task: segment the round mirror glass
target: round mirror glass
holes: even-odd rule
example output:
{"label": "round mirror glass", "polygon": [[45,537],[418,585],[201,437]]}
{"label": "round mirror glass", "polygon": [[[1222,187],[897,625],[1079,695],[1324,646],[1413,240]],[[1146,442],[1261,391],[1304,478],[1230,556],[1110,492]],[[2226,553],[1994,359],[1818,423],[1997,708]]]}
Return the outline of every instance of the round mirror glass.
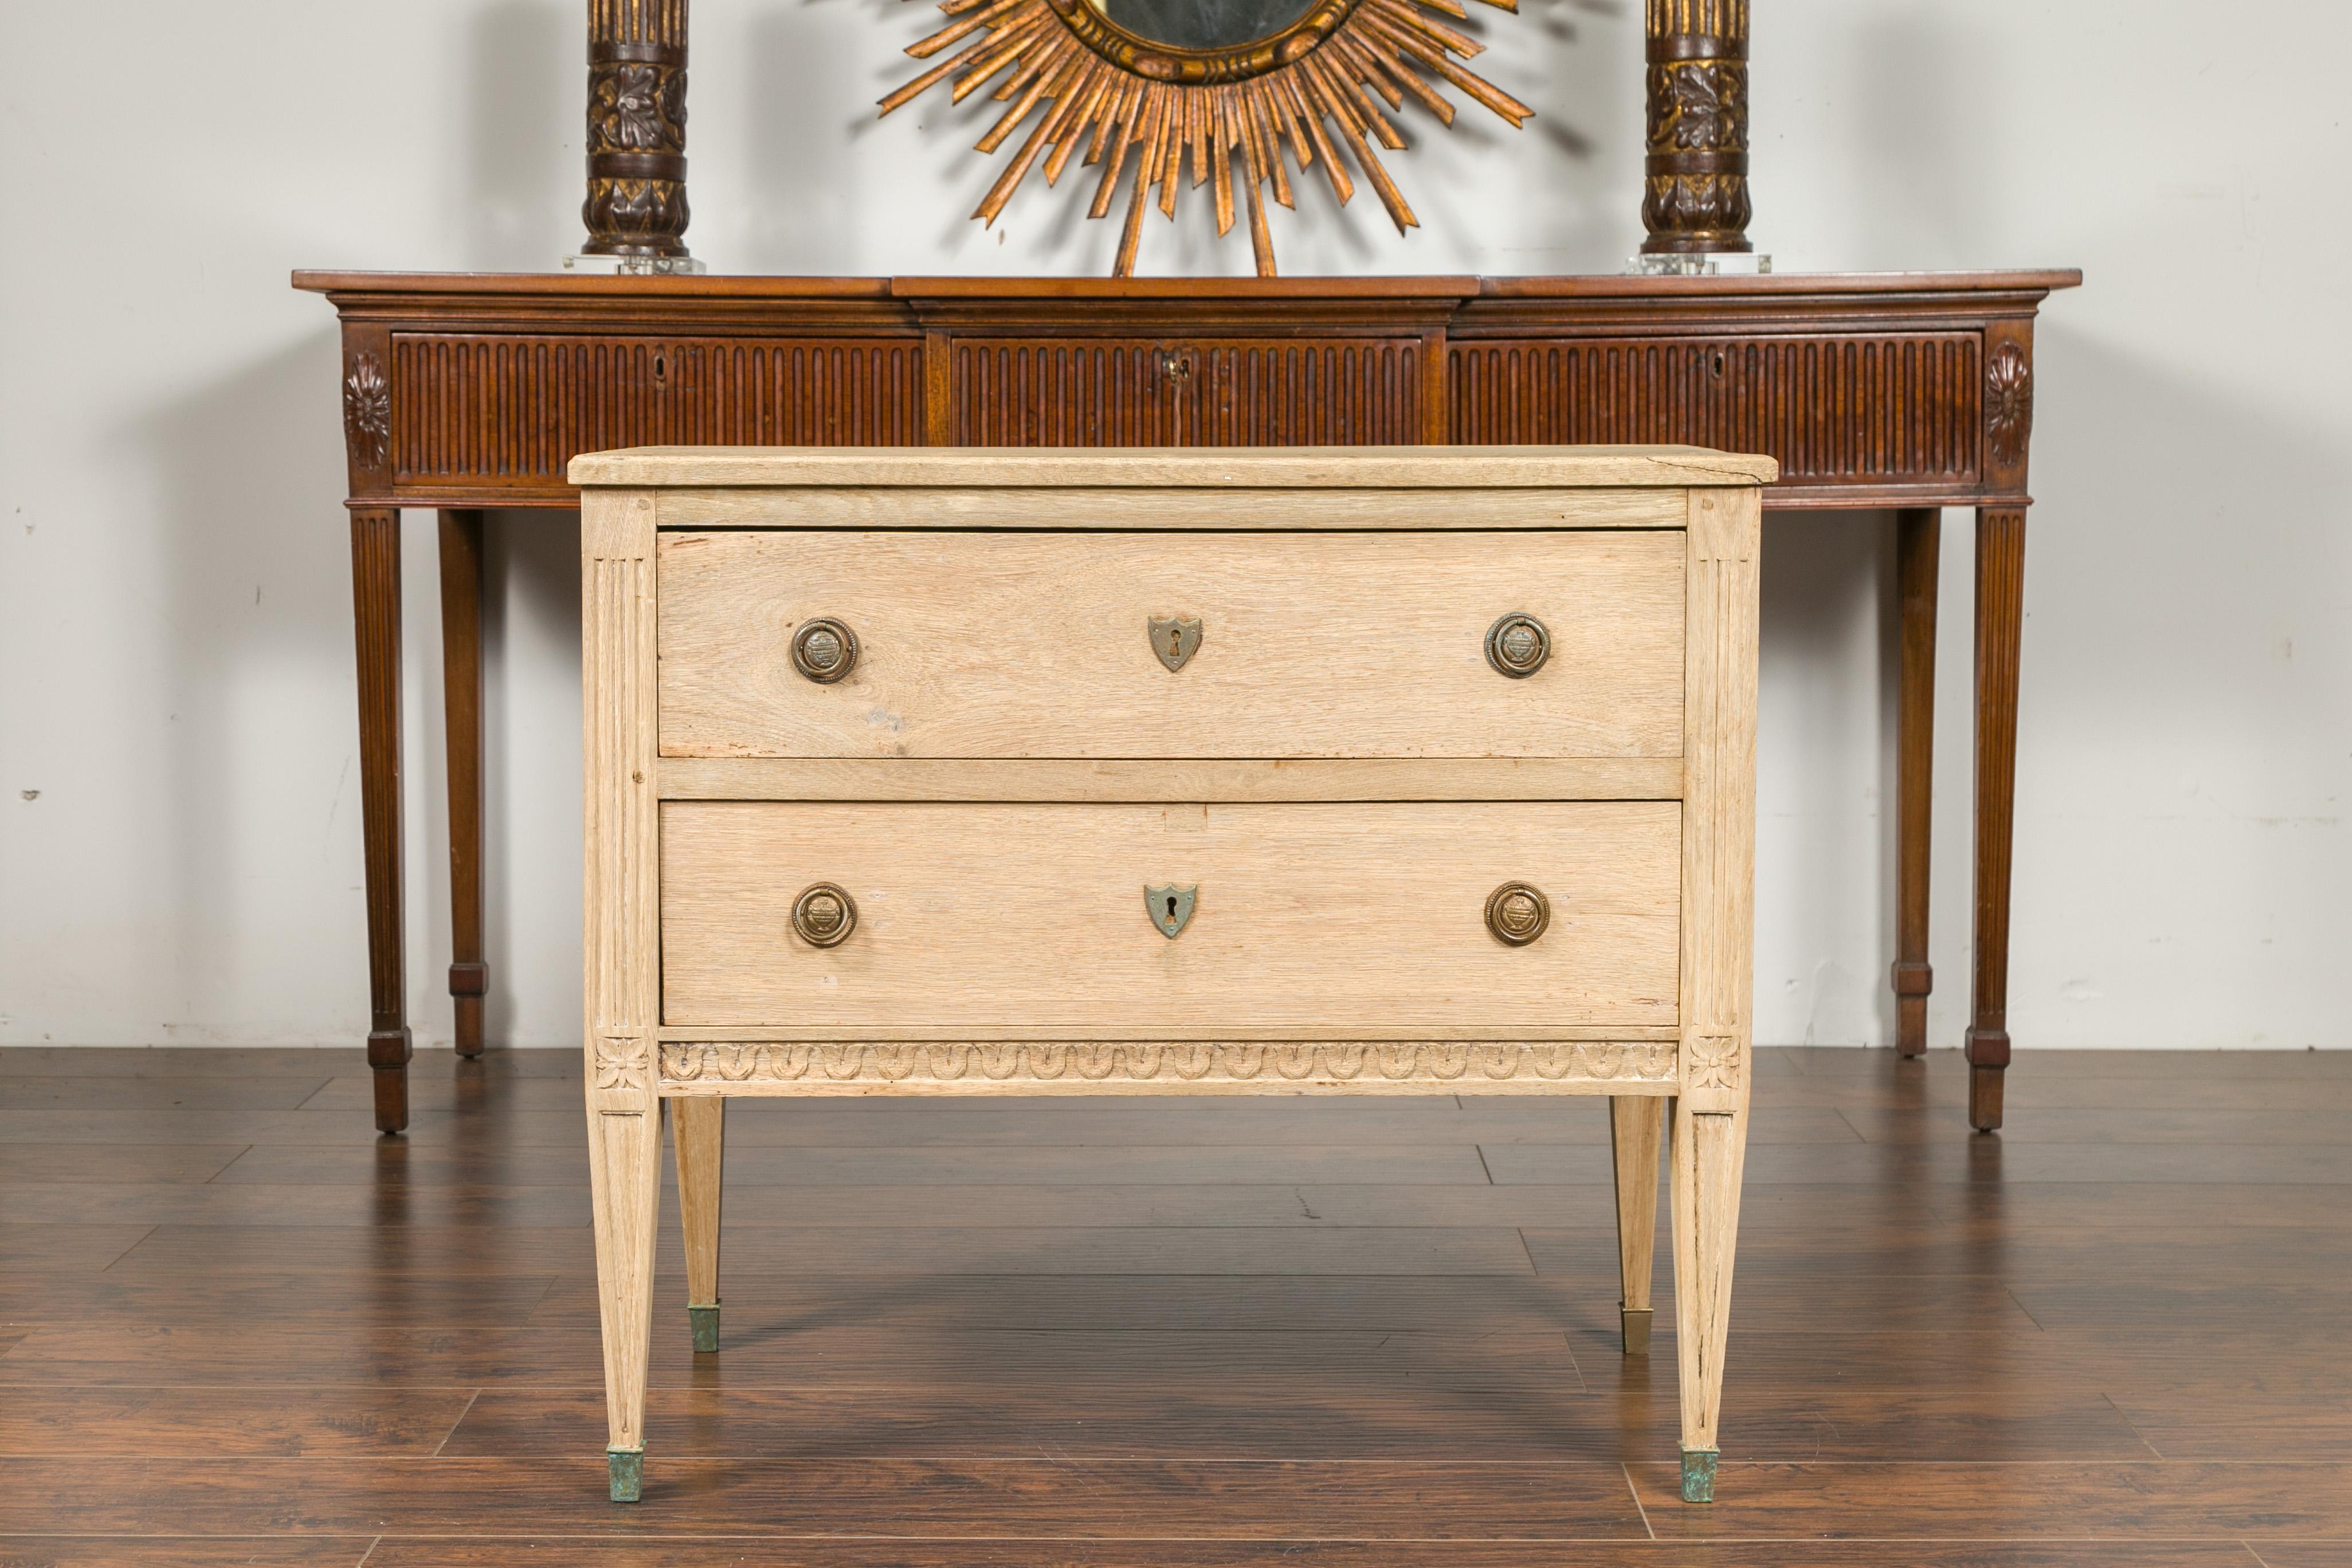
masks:
{"label": "round mirror glass", "polygon": [[1312,9],[1316,0],[1089,0],[1109,21],[1129,33],[1163,47],[1188,50],[1225,50],[1276,37],[1297,24]]}

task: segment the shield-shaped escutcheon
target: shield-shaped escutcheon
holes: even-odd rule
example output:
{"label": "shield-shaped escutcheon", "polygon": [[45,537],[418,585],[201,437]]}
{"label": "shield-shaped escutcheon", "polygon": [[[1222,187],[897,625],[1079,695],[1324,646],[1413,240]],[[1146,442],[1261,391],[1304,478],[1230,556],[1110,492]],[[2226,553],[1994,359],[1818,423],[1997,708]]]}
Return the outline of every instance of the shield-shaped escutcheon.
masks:
{"label": "shield-shaped escutcheon", "polygon": [[1149,618],[1149,631],[1154,654],[1171,672],[1181,670],[1199,649],[1202,640],[1202,623],[1199,618],[1153,616]]}
{"label": "shield-shaped escutcheon", "polygon": [[1196,903],[1197,885],[1147,885],[1145,889],[1147,910],[1155,927],[1171,941],[1180,934],[1191,919]]}

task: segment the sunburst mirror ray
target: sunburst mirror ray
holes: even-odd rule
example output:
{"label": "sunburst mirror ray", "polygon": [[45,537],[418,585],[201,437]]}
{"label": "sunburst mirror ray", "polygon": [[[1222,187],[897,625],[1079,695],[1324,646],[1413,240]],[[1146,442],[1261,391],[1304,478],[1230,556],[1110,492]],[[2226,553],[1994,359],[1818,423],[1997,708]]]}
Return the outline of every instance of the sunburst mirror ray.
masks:
{"label": "sunburst mirror ray", "polygon": [[[1302,179],[1318,171],[1344,206],[1356,192],[1351,162],[1402,233],[1419,222],[1372,145],[1401,151],[1407,140],[1383,110],[1401,111],[1408,97],[1449,126],[1456,110],[1441,86],[1452,86],[1517,128],[1534,110],[1460,64],[1484,51],[1482,43],[1440,18],[1466,19],[1463,0],[940,0],[949,22],[906,51],[919,59],[948,56],[879,101],[884,116],[950,79],[953,102],[988,88],[1007,107],[975,146],[992,154],[1037,117],[972,216],[991,226],[1034,168],[1054,185],[1075,155],[1099,170],[1088,216],[1108,216],[1128,170],[1133,170],[1113,276],[1133,276],[1148,205],[1172,218],[1187,163],[1193,188],[1209,184],[1221,237],[1235,225],[1237,185],[1259,276],[1276,274],[1265,201],[1294,206],[1293,164]],[[1481,0],[1508,12],[1518,0]]]}

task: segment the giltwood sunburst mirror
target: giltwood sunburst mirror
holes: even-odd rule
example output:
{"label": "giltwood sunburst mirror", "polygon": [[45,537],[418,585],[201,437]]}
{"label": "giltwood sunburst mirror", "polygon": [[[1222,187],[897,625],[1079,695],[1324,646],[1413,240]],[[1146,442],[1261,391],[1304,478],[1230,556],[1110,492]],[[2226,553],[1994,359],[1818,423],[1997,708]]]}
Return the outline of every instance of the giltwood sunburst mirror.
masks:
{"label": "giltwood sunburst mirror", "polygon": [[[1302,179],[1317,169],[1344,206],[1355,191],[1343,150],[1402,232],[1419,222],[1371,144],[1401,151],[1407,140],[1387,115],[1410,98],[1449,126],[1455,110],[1439,87],[1448,83],[1517,128],[1534,111],[1460,64],[1485,47],[1440,17],[1467,18],[1463,0],[940,0],[950,22],[906,51],[920,59],[963,47],[879,101],[885,116],[952,77],[954,102],[987,88],[1008,107],[975,146],[992,154],[1034,113],[1038,118],[972,216],[990,226],[1034,166],[1054,184],[1075,155],[1099,168],[1088,216],[1108,216],[1126,172],[1133,170],[1113,275],[1133,276],[1150,192],[1171,219],[1188,153],[1192,186],[1211,184],[1219,236],[1231,232],[1239,184],[1258,274],[1276,272],[1264,196],[1293,206],[1292,163]],[[1512,12],[1518,0],[1482,0]]]}

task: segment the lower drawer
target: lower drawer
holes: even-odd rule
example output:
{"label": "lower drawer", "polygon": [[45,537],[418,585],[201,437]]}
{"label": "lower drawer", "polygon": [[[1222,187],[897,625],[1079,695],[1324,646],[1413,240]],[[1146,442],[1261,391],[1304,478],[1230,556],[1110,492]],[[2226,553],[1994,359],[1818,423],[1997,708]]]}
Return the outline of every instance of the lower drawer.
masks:
{"label": "lower drawer", "polygon": [[[1171,805],[677,802],[662,807],[661,965],[665,1025],[745,1028],[780,1038],[1013,1039],[1545,1038],[1604,1027],[1669,1027],[1676,1023],[1680,805],[1657,802]],[[1508,946],[1487,928],[1488,896],[1512,881],[1532,884],[1549,901],[1549,924],[1532,942]],[[838,885],[855,904],[847,938],[823,947],[794,932],[794,900],[817,882]],[[1189,917],[1172,938],[1156,921],[1181,910],[1190,888]]]}

